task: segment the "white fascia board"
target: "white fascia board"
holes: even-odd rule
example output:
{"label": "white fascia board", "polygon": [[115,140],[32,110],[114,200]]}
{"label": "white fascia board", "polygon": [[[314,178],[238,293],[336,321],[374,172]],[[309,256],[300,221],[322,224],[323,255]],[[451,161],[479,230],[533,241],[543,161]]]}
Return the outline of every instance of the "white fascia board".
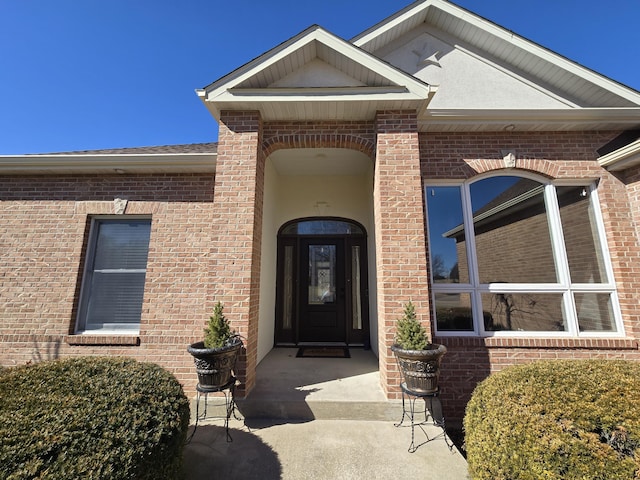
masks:
{"label": "white fascia board", "polygon": [[543,122],[548,123],[583,122],[587,123],[596,121],[607,122],[617,125],[621,124],[640,125],[640,107],[616,108],[536,109],[519,109],[515,110],[505,109],[484,109],[480,110],[472,109],[427,109],[422,118],[429,120],[465,121],[504,121],[508,123],[538,123]]}
{"label": "white fascia board", "polygon": [[257,73],[257,71],[268,67],[290,55],[310,42],[318,41],[340,54],[388,79],[393,85],[406,87],[410,91],[427,98],[431,92],[429,85],[376,58],[370,54],[337,37],[318,26],[314,26],[288,41],[266,53],[251,62],[204,88],[196,91],[201,100],[207,102],[216,101],[229,90],[240,84]]}
{"label": "white fascia board", "polygon": [[311,36],[315,30],[322,28],[317,25],[313,25],[298,34],[234,70],[208,85],[203,88],[196,91],[200,97],[206,100],[209,95],[219,89],[223,89],[232,88],[254,75],[257,71],[267,67],[280,60],[299,48],[314,40]]}
{"label": "white fascia board", "polygon": [[298,95],[321,96],[333,96],[373,94],[399,94],[408,92],[407,88],[402,86],[383,86],[379,87],[359,86],[351,87],[299,87],[255,88],[232,88],[225,91],[233,95],[246,96],[266,95],[267,96],[293,96]]}
{"label": "white fascia board", "polygon": [[304,88],[298,89],[294,88],[278,89],[229,89],[216,98],[216,102],[233,101],[252,101],[256,102],[273,101],[319,101],[380,100],[413,100],[424,101],[425,97],[409,91],[404,87],[348,87],[344,88]]}
{"label": "white fascia board", "polygon": [[407,7],[354,37],[350,41],[356,46],[361,48],[368,43],[377,37],[387,32],[396,28],[404,22],[409,20],[416,15],[420,14],[425,15],[424,11],[435,2],[427,0]]}
{"label": "white fascia board", "polygon": [[639,139],[623,147],[599,158],[598,162],[600,166],[606,168],[610,171],[620,171],[640,164],[640,139]]}
{"label": "white fascia board", "polygon": [[183,172],[194,173],[215,173],[216,160],[217,154],[211,153],[182,153],[178,154],[60,154],[0,155],[0,174],[70,173],[179,173]]}
{"label": "white fascia board", "polygon": [[[372,120],[378,110],[412,109],[417,111],[419,115],[427,108],[437,89],[432,87],[427,99],[402,87],[347,87],[343,88],[259,89],[232,89],[225,92],[214,101],[206,102],[208,109],[217,118],[221,110],[256,110],[261,112],[263,120],[292,120],[289,113],[293,110],[304,113],[304,118],[309,120],[326,118],[327,111],[342,105],[342,117],[351,120]],[[295,120],[302,120],[297,116]],[[279,110],[278,105],[284,108]]]}

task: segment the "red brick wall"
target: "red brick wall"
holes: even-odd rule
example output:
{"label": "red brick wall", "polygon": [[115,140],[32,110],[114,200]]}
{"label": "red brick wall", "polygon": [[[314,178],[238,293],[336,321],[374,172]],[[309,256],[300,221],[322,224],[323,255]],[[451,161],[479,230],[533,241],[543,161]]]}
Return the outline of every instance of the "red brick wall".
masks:
{"label": "red brick wall", "polygon": [[[484,133],[420,134],[421,169],[425,182],[440,179],[469,179],[481,173],[492,172],[507,174],[521,170],[538,173],[551,179],[582,179],[598,181],[598,193],[620,299],[626,338],[621,340],[575,339],[460,338],[444,337],[435,339],[449,347],[444,359],[441,379],[443,403],[446,415],[458,421],[463,417],[465,405],[478,381],[506,366],[546,358],[623,358],[640,360],[637,340],[640,333],[640,311],[637,306],[640,295],[640,252],[636,222],[638,215],[638,183],[630,183],[631,205],[624,182],[598,166],[596,149],[615,136],[617,132],[541,132],[537,133]],[[515,148],[517,160],[515,169],[505,169],[501,151]]]}
{"label": "red brick wall", "polygon": [[[199,339],[214,302],[221,299],[235,328],[247,338],[250,355],[242,363],[248,388],[254,380],[257,322],[264,163],[267,154],[281,147],[351,147],[376,157],[374,202],[378,271],[380,374],[390,396],[397,399],[398,373],[388,348],[393,341],[395,322],[405,302],[412,299],[423,322],[428,325],[430,314],[421,176],[426,179],[468,179],[480,173],[504,169],[500,150],[514,148],[518,158],[515,170],[533,171],[549,178],[580,178],[599,181],[598,191],[621,304],[627,340],[495,339],[439,338],[449,349],[442,366],[443,403],[449,417],[460,418],[467,400],[477,381],[507,365],[545,358],[596,356],[637,359],[640,330],[640,256],[637,219],[640,208],[640,168],[618,178],[597,166],[595,150],[615,136],[617,132],[417,134],[415,116],[404,112],[382,112],[375,122],[269,123],[262,125],[255,112],[222,115],[215,203],[213,175],[13,176],[0,178],[0,339],[3,344],[0,361],[4,365],[20,364],[40,357],[78,355],[127,355],[156,362],[170,369],[192,394],[196,381],[187,345]],[[152,232],[139,346],[128,338],[92,337],[102,345],[75,345],[90,338],[69,336],[74,321],[89,214],[113,214],[113,198],[129,198],[126,214],[143,214],[152,216]]]}
{"label": "red brick wall", "polygon": [[[628,190],[629,200],[633,214],[637,237],[640,238],[640,166],[637,166],[619,174],[619,175],[626,185]],[[636,276],[640,276],[640,266],[632,267],[630,264],[629,267],[633,269]]]}
{"label": "red brick wall", "polygon": [[374,177],[374,211],[376,227],[377,294],[379,333],[379,359],[381,382],[389,397],[399,399],[400,376],[390,348],[394,342],[396,321],[402,313],[405,304],[410,300],[414,303],[418,317],[430,332],[429,313],[429,294],[427,282],[427,263],[424,222],[425,214],[420,173],[420,156],[415,112],[378,112],[376,121],[377,133],[376,163]]}
{"label": "red brick wall", "polygon": [[[59,356],[86,355],[125,355],[156,362],[170,369],[185,386],[188,393],[194,393],[196,380],[191,356],[186,352],[186,345],[202,338],[204,326],[215,302],[221,300],[232,325],[245,339],[248,355],[239,362],[239,373],[245,385],[236,392],[240,395],[250,389],[255,379],[257,340],[264,157],[279,148],[326,147],[351,148],[374,156],[374,129],[373,122],[269,123],[263,142],[262,123],[256,112],[224,112],[220,129],[216,177],[209,175],[18,176],[0,177],[0,254],[3,260],[0,276],[0,339],[3,344],[0,361],[5,366]],[[78,299],[90,215],[115,213],[114,198],[129,199],[125,214],[140,214],[152,216],[152,228],[140,335],[136,337],[93,336],[72,336]]]}
{"label": "red brick wall", "polygon": [[435,340],[446,345],[449,351],[443,357],[440,381],[442,394],[441,395],[445,416],[455,424],[462,420],[467,403],[476,385],[490,374],[501,370],[507,366],[521,364],[543,359],[586,359],[591,358],[640,360],[637,340],[629,339],[616,340],[580,339],[515,339],[444,337]]}
{"label": "red brick wall", "polygon": [[241,397],[250,391],[255,381],[255,372],[257,365],[257,354],[259,307],[259,295],[264,176],[264,156],[262,152],[262,122],[258,112],[222,112],[220,125],[216,177],[212,245],[210,271],[212,276],[211,293],[211,303],[221,301],[225,307],[225,312],[235,330],[243,336],[246,348],[238,364],[237,373],[241,382],[238,393]]}
{"label": "red brick wall", "polygon": [[[206,300],[210,282],[209,257],[212,217],[213,175],[190,175],[36,176],[0,176],[0,255],[2,259],[0,274],[0,364],[7,366],[60,356],[89,355],[124,355],[161,364],[174,373],[184,385],[193,390],[196,382],[192,358],[186,351],[187,345],[201,338],[210,310]],[[87,336],[72,336],[78,299],[90,215],[115,213],[114,198],[128,198],[125,214],[147,215],[153,218],[140,333],[139,337]]]}

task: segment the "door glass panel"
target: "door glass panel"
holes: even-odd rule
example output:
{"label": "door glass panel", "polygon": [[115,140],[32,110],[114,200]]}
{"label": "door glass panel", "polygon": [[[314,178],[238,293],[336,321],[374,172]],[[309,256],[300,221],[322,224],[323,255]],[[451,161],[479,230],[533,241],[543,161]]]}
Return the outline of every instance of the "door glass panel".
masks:
{"label": "door glass panel", "polygon": [[352,249],[351,283],[352,295],[352,329],[361,331],[362,327],[361,289],[360,264],[361,261],[360,256],[360,246],[353,246]]}
{"label": "door glass panel", "polygon": [[293,234],[304,235],[360,235],[364,234],[363,229],[359,226],[351,222],[336,220],[319,219],[317,220],[309,220],[296,222],[286,226],[281,233],[289,235]]}
{"label": "door glass panel", "polygon": [[308,295],[308,301],[310,305],[332,304],[336,302],[336,245],[309,245],[309,272]]}
{"label": "door glass panel", "polygon": [[283,304],[283,330],[290,330],[292,327],[293,299],[293,246],[285,246],[284,263],[284,288],[283,295],[284,293]]}

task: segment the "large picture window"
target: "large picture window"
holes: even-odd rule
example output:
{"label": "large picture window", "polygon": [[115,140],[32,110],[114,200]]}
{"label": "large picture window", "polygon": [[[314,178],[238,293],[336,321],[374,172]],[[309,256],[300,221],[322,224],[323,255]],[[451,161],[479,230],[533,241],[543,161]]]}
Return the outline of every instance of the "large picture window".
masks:
{"label": "large picture window", "polygon": [[504,175],[487,177],[461,184],[428,184],[425,188],[427,211],[433,299],[438,334],[475,335],[547,335],[552,334],[576,336],[603,335],[620,335],[622,330],[616,293],[605,244],[602,238],[596,189],[593,185],[573,185],[557,186],[523,176]]}
{"label": "large picture window", "polygon": [[150,219],[94,218],[91,224],[88,248],[81,292],[77,328],[77,333],[139,333],[151,224]]}

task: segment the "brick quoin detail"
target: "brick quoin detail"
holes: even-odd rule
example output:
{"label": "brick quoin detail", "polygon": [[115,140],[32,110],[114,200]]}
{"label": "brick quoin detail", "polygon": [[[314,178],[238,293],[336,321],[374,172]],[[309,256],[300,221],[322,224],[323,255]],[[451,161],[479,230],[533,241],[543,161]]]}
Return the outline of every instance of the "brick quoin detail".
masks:
{"label": "brick quoin detail", "polygon": [[224,111],[221,115],[215,185],[214,212],[211,251],[211,279],[210,308],[219,300],[224,306],[225,312],[233,327],[243,338],[246,348],[238,362],[236,372],[241,383],[237,391],[238,396],[245,396],[255,384],[257,360],[260,267],[261,257],[264,178],[264,156],[261,151],[262,137],[262,122],[258,112],[238,112]]}
{"label": "brick quoin detail", "polygon": [[425,327],[430,332],[429,298],[424,224],[425,220],[420,169],[419,139],[417,131],[417,120],[415,112],[395,111],[378,112],[376,120],[377,136],[374,181],[374,211],[376,227],[377,294],[379,333],[378,343],[381,383],[389,398],[399,398],[400,374],[390,348],[394,341],[396,321],[401,316],[405,304],[410,300],[414,303],[418,317]]}

